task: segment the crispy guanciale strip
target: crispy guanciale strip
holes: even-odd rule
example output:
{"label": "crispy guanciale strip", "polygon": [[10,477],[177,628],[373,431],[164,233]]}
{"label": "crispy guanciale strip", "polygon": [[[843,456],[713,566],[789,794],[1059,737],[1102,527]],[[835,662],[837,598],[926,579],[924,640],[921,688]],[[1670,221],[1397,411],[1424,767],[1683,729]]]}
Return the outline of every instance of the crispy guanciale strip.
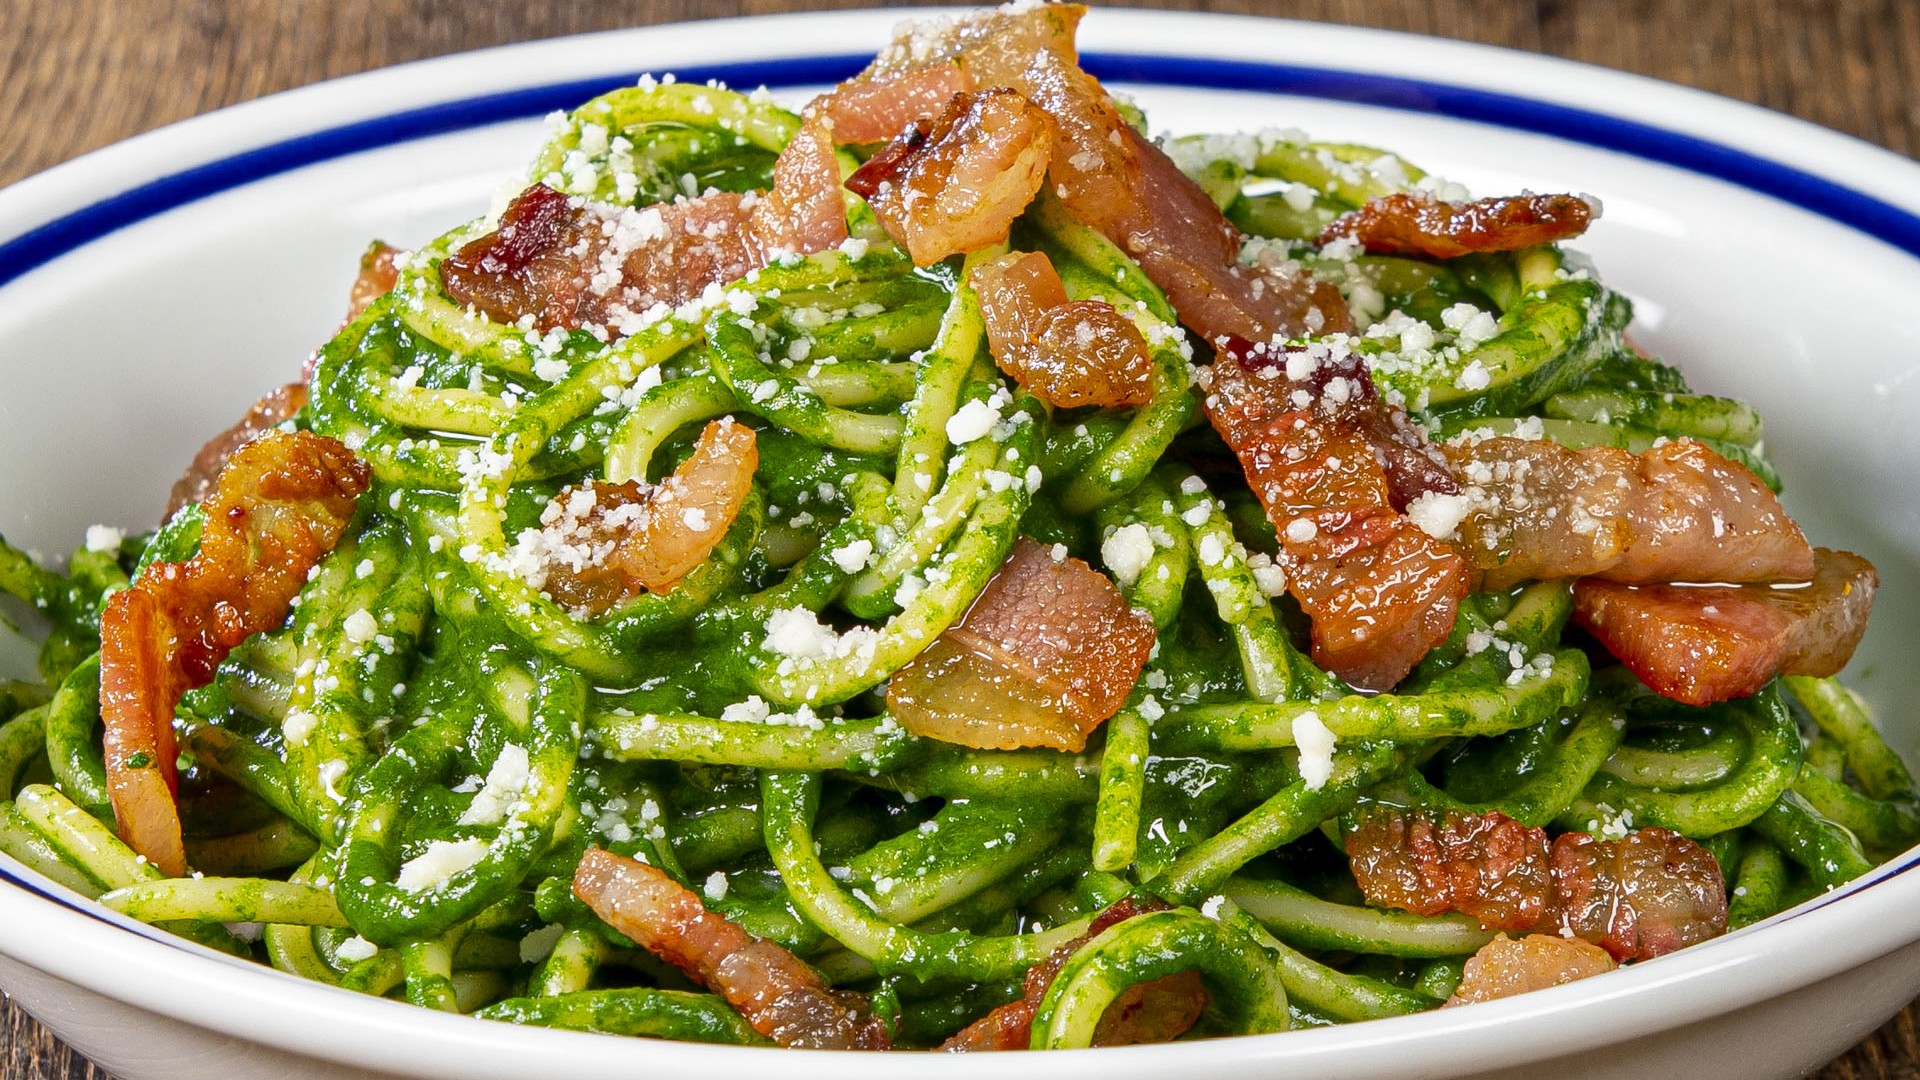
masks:
{"label": "crispy guanciale strip", "polygon": [[1563,241],[1583,234],[1595,216],[1592,202],[1575,195],[1528,195],[1490,198],[1464,203],[1449,203],[1422,192],[1404,192],[1375,197],[1329,224],[1315,241],[1322,246],[1341,239],[1358,241],[1369,253],[1421,255],[1436,258],[1453,258],[1477,252],[1506,251]]}
{"label": "crispy guanciale strip", "polygon": [[1071,301],[1059,276],[1044,252],[1021,252],[1007,255],[980,266],[970,279],[979,300],[990,351],[997,365],[1020,385],[1049,404],[1059,408],[1137,406],[1151,400],[1151,359],[1145,339],[1133,321],[1102,300]]}
{"label": "crispy guanciale strip", "polygon": [[709,285],[732,282],[782,252],[812,253],[847,239],[837,159],[823,121],[806,122],[774,162],[772,191],[757,196],[718,192],[637,209],[590,204],[535,183],[509,204],[496,230],[465,245],[439,265],[447,295],[503,323],[530,317],[538,330],[601,326],[618,335],[656,305],[677,305],[701,295]]}
{"label": "crispy guanciale strip", "polygon": [[1718,865],[1704,848],[1668,829],[1644,828],[1605,842],[1582,832],[1562,833],[1549,844],[1543,829],[1525,826],[1499,813],[1413,812],[1373,806],[1360,813],[1345,842],[1352,869],[1368,904],[1430,915],[1456,910],[1479,919],[1486,928],[1572,935],[1601,946],[1616,960],[1647,959],[1725,933],[1727,897]]}
{"label": "crispy guanciale strip", "polygon": [[[1106,908],[1092,920],[1086,933],[1059,947],[1026,972],[1020,998],[996,1008],[944,1042],[939,1048],[946,1053],[1029,1049],[1033,1019],[1050,986],[1069,958],[1100,933],[1134,916],[1167,908],[1163,902],[1128,897]],[[1210,999],[1196,972],[1184,972],[1131,986],[1113,1001],[1097,1026],[1092,1046],[1137,1045],[1172,1041],[1196,1023]]]}
{"label": "crispy guanciale strip", "polygon": [[1360,357],[1322,345],[1286,351],[1235,341],[1218,353],[1206,406],[1217,431],[1238,456],[1250,485],[1278,532],[1289,588],[1311,619],[1315,662],[1358,687],[1383,690],[1397,683],[1450,630],[1470,576],[1460,554],[1417,527],[1401,512],[1417,497],[1458,491],[1444,464],[1400,409],[1380,399]]}
{"label": "crispy guanciale strip", "polygon": [[600,325],[612,328],[658,304],[676,305],[700,294],[708,283],[736,279],[754,266],[757,252],[744,227],[748,213],[739,194],[722,193],[635,210],[592,206],[537,183],[510,202],[496,231],[464,245],[439,265],[447,295],[498,321],[511,323],[529,315],[539,330]]}
{"label": "crispy guanciale strip", "polygon": [[1051,125],[1044,113],[1014,90],[994,89],[956,94],[932,122],[915,121],[850,177],[845,186],[865,198],[888,233],[921,267],[1007,239],[1012,223],[1033,199],[1045,177],[1051,145]]}
{"label": "crispy guanciale strip", "polygon": [[1516,939],[1503,934],[1480,948],[1464,965],[1463,978],[1445,1004],[1445,1008],[1488,1001],[1568,983],[1614,970],[1618,965],[1606,951],[1580,938],[1565,938],[1552,934],[1530,934]]}
{"label": "crispy guanciale strip", "polygon": [[1552,887],[1549,847],[1544,829],[1526,826],[1500,813],[1433,815],[1373,810],[1363,813],[1346,841],[1352,871],[1370,905],[1398,908],[1428,917],[1454,910],[1473,916],[1489,927],[1516,929],[1534,926],[1546,915]]}
{"label": "crispy guanciale strip", "polygon": [[254,403],[240,421],[208,441],[198,452],[186,471],[172,487],[163,520],[169,519],[182,508],[205,498],[212,489],[221,469],[239,448],[269,432],[298,413],[308,400],[308,385],[303,381],[286,384],[270,392]]}
{"label": "crispy guanciale strip", "polygon": [[1103,87],[1080,67],[1073,37],[1086,8],[1076,4],[1014,5],[960,19],[913,25],[878,56],[861,79],[877,81],[931,65],[955,63],[975,86],[1013,88],[1043,110],[1055,124],[1047,181],[1073,216],[1125,250],[1166,294],[1183,321],[1210,342],[1229,334],[1252,340],[1350,330],[1353,321],[1338,290],[1294,267],[1250,268],[1239,265],[1241,237],[1201,188],[1183,175],[1166,154],[1131,128]]}
{"label": "crispy guanciale strip", "polygon": [[728,919],[709,911],[695,894],[652,866],[595,847],[587,850],[576,870],[572,891],[606,923],[721,996],[756,1030],[786,1048],[885,1050],[891,1045],[883,1023],[868,1010],[864,995],[832,989],[814,969],[780,946],[755,937]]}
{"label": "crispy guanciale strip", "polygon": [[1719,865],[1706,849],[1668,829],[1651,827],[1632,831],[1620,839],[1601,841],[1584,832],[1567,832],[1555,838],[1551,852],[1555,897],[1549,916],[1537,929],[1594,942],[1619,961],[1656,957],[1723,934],[1727,927],[1727,898]]}
{"label": "crispy guanciale strip", "polygon": [[370,469],[336,440],[307,432],[269,434],[240,447],[225,464],[204,506],[205,519],[198,552],[184,563],[152,563],[132,586],[111,596],[101,619],[101,689],[105,765],[120,835],[131,847],[171,876],[186,873],[177,807],[173,711],[182,693],[211,681],[221,660],[246,637],[279,626],[312,568],[337,544],[370,480]]}
{"label": "crispy guanciale strip", "polygon": [[954,61],[943,61],[878,77],[855,77],[809,103],[807,115],[821,115],[828,121],[837,143],[872,143],[891,140],[911,125],[937,117],[954,96],[974,89],[972,82]]}
{"label": "crispy guanciale strip", "polygon": [[365,311],[374,301],[392,290],[398,281],[398,261],[406,252],[382,241],[374,241],[362,255],[359,270],[351,288],[345,322],[351,322]]}
{"label": "crispy guanciale strip", "polygon": [[1813,577],[1813,550],[1772,492],[1751,471],[1692,439],[1672,440],[1637,455],[1611,447],[1566,448],[1554,442],[1501,436],[1447,445],[1443,450],[1463,488],[1456,504],[1458,546],[1491,590],[1528,580],[1593,576],[1626,583],[1804,581]]}
{"label": "crispy guanciale strip", "polygon": [[706,425],[690,456],[659,484],[589,482],[561,490],[542,512],[542,528],[523,534],[521,547],[533,551],[544,563],[543,589],[558,603],[597,615],[645,591],[666,591],[702,562],[725,534],[750,493],[759,455],[754,430],[725,416]]}
{"label": "crispy guanciale strip", "polygon": [[1635,586],[1588,577],[1575,584],[1573,618],[1652,689],[1668,698],[1700,706],[1754,694],[1777,674],[1824,676],[1836,675],[1850,659],[1865,630],[1877,585],[1877,573],[1870,562],[1853,553],[1816,547],[1812,581],[1770,584],[1686,586],[1660,584]]}
{"label": "crispy guanciale strip", "polygon": [[1150,615],[1129,605],[1112,581],[1080,560],[1064,556],[1023,537],[964,617],[891,678],[886,696],[890,714],[915,734],[981,749],[1044,747],[1079,752],[1091,731],[1118,710],[1133,687],[1153,647],[1156,632]]}

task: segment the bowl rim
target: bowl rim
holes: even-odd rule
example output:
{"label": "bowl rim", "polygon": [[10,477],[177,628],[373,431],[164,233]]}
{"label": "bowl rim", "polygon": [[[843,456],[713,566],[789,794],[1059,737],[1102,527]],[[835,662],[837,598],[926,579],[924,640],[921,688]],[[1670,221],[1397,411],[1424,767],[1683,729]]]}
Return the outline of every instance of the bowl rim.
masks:
{"label": "bowl rim", "polygon": [[[1327,98],[1487,123],[1631,154],[1768,194],[1920,258],[1920,165],[1879,147],[1744,103],[1624,73],[1493,47],[1384,31],[1245,16],[1103,10],[1087,22],[1082,41],[1089,68],[1110,81],[1271,92]],[[0,286],[41,271],[118,229],[259,179],[378,147],[542,113],[632,81],[642,59],[676,57],[664,70],[784,86],[830,81],[855,71],[871,53],[847,50],[847,42],[880,42],[893,21],[928,10],[781,15],[677,24],[509,45],[392,67],[285,92],[159,129],[83,156],[0,191]],[[117,916],[0,856],[0,953],[97,992],[225,1034],[362,1067],[474,1076],[536,1075],[557,1056],[620,1076],[682,1064],[719,1067],[756,1061],[759,1049],[651,1042],[643,1066],[632,1061],[630,1043],[591,1035],[490,1025],[353,994],[214,953]],[[1101,1051],[1102,1066],[1147,1076],[1177,1059],[1181,1065],[1340,1064],[1401,1046],[1418,1047],[1424,1070],[1466,1070],[1531,1061],[1607,1044],[1619,1030],[1650,1035],[1811,984],[1920,938],[1920,921],[1901,917],[1920,901],[1920,848],[1848,887],[1756,926],[1593,982],[1461,1009],[1278,1035]],[[809,1076],[879,1075],[886,1058],[817,1053],[782,1056],[783,1068]],[[1021,1055],[997,1058],[994,1069],[1039,1077],[1060,1067]],[[916,1068],[976,1069],[938,1056]],[[1604,1005],[1606,1024],[1572,1020]],[[1498,1053],[1483,1036],[1498,1028]]]}

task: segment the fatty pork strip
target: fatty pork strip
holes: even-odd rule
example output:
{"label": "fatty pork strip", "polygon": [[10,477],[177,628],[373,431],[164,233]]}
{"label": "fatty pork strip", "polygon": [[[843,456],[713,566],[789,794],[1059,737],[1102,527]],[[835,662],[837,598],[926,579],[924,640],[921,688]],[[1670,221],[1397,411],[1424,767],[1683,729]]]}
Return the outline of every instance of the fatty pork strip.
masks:
{"label": "fatty pork strip", "polygon": [[1718,864],[1704,848],[1668,829],[1642,828],[1615,840],[1599,840],[1585,832],[1567,832],[1549,842],[1543,829],[1523,825],[1493,810],[1485,813],[1400,811],[1376,806],[1360,814],[1345,843],[1353,873],[1368,904],[1430,916],[1454,910],[1476,917],[1489,929],[1530,931],[1579,938],[1600,946],[1616,960],[1649,959],[1722,934],[1726,931],[1727,897]]}
{"label": "fatty pork strip", "polygon": [[1592,202],[1574,195],[1528,195],[1490,198],[1464,203],[1444,202],[1426,192],[1400,192],[1374,198],[1330,223],[1315,240],[1321,247],[1339,240],[1355,240],[1370,254],[1409,254],[1448,259],[1478,252],[1507,251],[1559,242],[1582,235],[1596,214]]}
{"label": "fatty pork strip", "polygon": [[700,296],[708,286],[733,281],[783,252],[805,254],[835,246],[847,238],[839,169],[830,131],[818,120],[806,123],[774,162],[772,191],[758,194],[719,192],[636,209],[591,204],[535,183],[508,205],[495,231],[470,242],[440,263],[443,286],[450,297],[500,322],[515,323],[526,317],[538,331],[599,327],[616,336],[630,332],[663,305],[669,308]]}
{"label": "fatty pork strip", "polygon": [[1878,578],[1872,563],[1852,553],[1816,547],[1812,581],[1745,585],[1630,585],[1595,577],[1580,580],[1574,590],[1574,619],[1645,684],[1666,697],[1691,705],[1705,705],[1754,694],[1776,675],[1832,676],[1845,667],[1865,632]]}
{"label": "fatty pork strip", "polygon": [[527,555],[537,584],[556,602],[594,617],[642,593],[667,591],[702,562],[728,530],[749,495],[759,456],[754,430],[726,416],[706,424],[689,457],[657,485],[635,480],[618,483],[590,481],[561,490],[542,511],[541,528],[524,530],[516,542],[516,555]]}
{"label": "fatty pork strip", "polygon": [[1471,575],[1459,552],[1416,527],[1402,512],[1417,497],[1458,493],[1448,470],[1401,410],[1380,398],[1361,360],[1343,347],[1323,345],[1283,350],[1243,345],[1219,352],[1205,404],[1215,428],[1238,457],[1253,491],[1278,532],[1287,586],[1311,620],[1314,661],[1355,686],[1383,691],[1399,682],[1428,651],[1450,633]]}
{"label": "fatty pork strip", "polygon": [[888,233],[921,267],[1005,240],[1014,220],[1028,207],[1046,176],[1051,140],[1051,125],[1045,113],[1012,89],[994,89],[956,94],[932,122],[916,121],[852,175],[845,186],[865,198]]}
{"label": "fatty pork strip", "polygon": [[974,87],[1014,89],[1052,120],[1053,130],[1046,180],[1071,216],[1101,233],[1135,259],[1166,295],[1183,321],[1210,343],[1230,335],[1262,343],[1274,337],[1352,330],[1352,319],[1337,289],[1298,270],[1265,270],[1239,266],[1241,236],[1206,195],[1161,150],[1131,128],[1099,82],[1079,67],[1073,36],[1086,8],[1075,3],[1007,7],[958,19],[917,23],[885,49],[856,82],[875,85],[953,64]]}
{"label": "fatty pork strip", "polygon": [[780,946],[753,936],[735,923],[708,910],[698,896],[655,867],[596,847],[587,849],[575,873],[572,891],[609,925],[725,999],[756,1030],[781,1046],[816,1049],[885,1050],[891,1045],[884,1025],[868,1008],[864,995],[834,989],[810,966]]}
{"label": "fatty pork strip", "polygon": [[1141,674],[1156,639],[1153,621],[1145,611],[1130,607],[1112,580],[1083,562],[1023,537],[966,614],[891,678],[886,695],[888,713],[916,734],[981,749],[1044,747],[1075,752],[1082,750],[1091,731],[1119,710]]}
{"label": "fatty pork strip", "polygon": [[370,469],[338,441],[308,432],[275,433],[246,442],[225,461],[203,505],[206,514],[197,553],[185,562],[153,562],[130,587],[113,594],[101,616],[101,702],[105,766],[119,834],[132,849],[172,877],[187,871],[175,794],[177,783],[173,714],[182,693],[211,682],[221,661],[248,636],[280,626],[313,567],[336,546],[371,479]]}
{"label": "fatty pork strip", "polygon": [[978,297],[990,352],[997,366],[1028,391],[1055,408],[1138,406],[1151,400],[1151,359],[1145,338],[1133,322],[1107,302],[1096,300],[1072,301],[1047,255],[1039,251],[1009,254],[978,267],[971,280]]}
{"label": "fatty pork strip", "polygon": [[[1029,1049],[1036,1011],[1070,956],[1107,929],[1137,915],[1167,908],[1165,903],[1128,897],[1106,908],[1093,918],[1086,933],[1060,946],[1026,972],[1020,998],[995,1008],[944,1042],[938,1049],[948,1052],[968,1052]],[[1210,998],[1197,973],[1184,972],[1128,987],[1112,1002],[1096,1027],[1092,1046],[1117,1046],[1169,1042],[1185,1033],[1198,1021]]]}
{"label": "fatty pork strip", "polygon": [[1681,581],[1807,581],[1814,574],[1813,550],[1772,492],[1749,470],[1691,439],[1669,441],[1637,455],[1607,446],[1570,449],[1553,442],[1501,436],[1445,446],[1444,453],[1463,490],[1428,502],[1424,509],[1458,520],[1456,534],[1460,549],[1492,590],[1535,579],[1594,577],[1635,584]]}
{"label": "fatty pork strip", "polygon": [[1503,935],[1481,947],[1464,965],[1462,979],[1443,1007],[1450,1007],[1487,1001],[1560,985],[1614,970],[1618,965],[1606,951],[1582,939],[1535,932],[1516,939]]}

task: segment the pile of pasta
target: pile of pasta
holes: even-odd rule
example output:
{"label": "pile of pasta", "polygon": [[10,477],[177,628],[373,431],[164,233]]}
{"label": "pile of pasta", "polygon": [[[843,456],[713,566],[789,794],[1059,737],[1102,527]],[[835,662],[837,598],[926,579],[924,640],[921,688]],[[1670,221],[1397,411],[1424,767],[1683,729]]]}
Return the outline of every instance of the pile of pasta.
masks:
{"label": "pile of pasta", "polygon": [[157,532],[94,530],[61,573],[0,543],[0,586],[46,616],[39,680],[0,682],[0,850],[71,889],[201,943],[346,989],[499,1020],[640,1036],[839,1049],[1073,1047],[1266,1032],[1467,1004],[1642,962],[1748,924],[1853,878],[1920,837],[1912,780],[1837,675],[1863,633],[1877,578],[1864,558],[1813,546],[1780,506],[1751,408],[1702,393],[1625,339],[1630,305],[1567,249],[1601,212],[1582,195],[1471,196],[1387,152],[1281,132],[1158,139],[1076,62],[1077,6],[1027,4],[908,28],[860,75],[793,113],[764,95],[649,78],[559,117],[518,194],[416,251],[370,250],[343,330],[193,462]]}

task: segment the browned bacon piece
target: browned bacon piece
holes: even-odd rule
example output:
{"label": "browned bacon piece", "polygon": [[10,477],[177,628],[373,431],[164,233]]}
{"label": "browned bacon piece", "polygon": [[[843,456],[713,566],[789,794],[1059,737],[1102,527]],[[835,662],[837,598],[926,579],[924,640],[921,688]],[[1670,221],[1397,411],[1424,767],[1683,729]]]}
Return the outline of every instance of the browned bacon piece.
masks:
{"label": "browned bacon piece", "polygon": [[1048,116],[1014,90],[993,89],[956,94],[933,122],[916,121],[851,176],[845,185],[866,199],[889,234],[906,249],[917,265],[923,266],[1006,239],[1013,221],[1027,208],[1045,178],[1052,141]]}
{"label": "browned bacon piece", "polygon": [[1450,1007],[1488,1001],[1559,985],[1614,970],[1618,966],[1608,952],[1580,938],[1565,938],[1550,934],[1530,934],[1517,939],[1502,935],[1482,947],[1465,963],[1462,980],[1444,1005]]}
{"label": "browned bacon piece", "polygon": [[847,239],[846,205],[841,193],[842,178],[835,149],[835,136],[823,120],[807,120],[777,158],[771,173],[772,186],[749,210],[746,226],[751,240],[755,267],[782,253],[807,254],[832,248]]}
{"label": "browned bacon piece", "polygon": [[183,692],[210,683],[220,662],[246,637],[279,626],[313,567],[337,544],[370,480],[370,469],[337,441],[307,431],[267,435],[241,446],[226,462],[204,506],[205,518],[198,552],[185,563],[152,563],[132,586],[112,595],[101,618],[101,707],[104,729],[103,747],[110,794],[121,838],[165,873],[176,877],[187,871],[174,792],[177,788],[172,713]]}
{"label": "browned bacon piece", "polygon": [[1110,304],[1099,300],[1072,301],[1044,252],[1010,254],[978,267],[971,280],[978,296],[991,354],[999,367],[1023,387],[1055,408],[1141,406],[1151,398],[1151,359],[1145,339],[1135,324]]}
{"label": "browned bacon piece", "polygon": [[1369,904],[1402,909],[1427,917],[1454,910],[1473,916],[1489,928],[1522,929],[1534,926],[1545,916],[1552,888],[1548,843],[1544,829],[1524,825],[1500,813],[1432,815],[1374,810],[1363,814],[1345,841],[1352,870]]}
{"label": "browned bacon piece", "polygon": [[749,215],[741,195],[723,193],[635,210],[591,207],[537,183],[510,203],[497,230],[463,246],[439,265],[446,294],[497,321],[511,323],[531,315],[536,330],[575,329],[588,325],[616,326],[658,304],[676,305],[699,295],[708,283],[733,280],[754,267],[756,253],[744,226]]}
{"label": "browned bacon piece", "polygon": [[374,241],[362,255],[358,274],[351,288],[345,322],[351,322],[365,311],[374,301],[392,290],[398,279],[398,259],[406,253],[382,241]]}
{"label": "browned bacon piece", "polygon": [[523,190],[503,211],[497,230],[466,244],[439,264],[443,287],[450,297],[500,322],[512,322],[530,314],[538,327],[578,326],[582,320],[578,308],[586,289],[591,245],[588,215],[565,195],[540,183]]}
{"label": "browned bacon piece", "polygon": [[1726,895],[1718,865],[1704,848],[1664,828],[1644,828],[1605,842],[1581,832],[1564,833],[1548,843],[1543,829],[1525,826],[1499,813],[1405,812],[1377,806],[1363,812],[1345,841],[1350,864],[1367,903],[1431,916],[1453,910],[1473,916],[1489,929],[1533,931],[1575,936],[1599,945],[1617,960],[1648,959],[1723,933],[1726,928]]}
{"label": "browned bacon piece", "polygon": [[966,614],[891,678],[886,698],[890,714],[915,734],[981,749],[1007,749],[1040,746],[1079,752],[1091,731],[1118,710],[1133,687],[1153,647],[1155,631],[1151,616],[1130,606],[1112,581],[1080,560],[1061,556],[1023,537]]}
{"label": "browned bacon piece", "polygon": [[439,264],[442,283],[449,297],[503,323],[529,318],[539,331],[601,326],[616,334],[655,305],[677,305],[701,295],[708,286],[735,280],[782,252],[805,254],[832,247],[847,238],[837,159],[823,120],[806,122],[774,163],[772,191],[758,196],[719,192],[636,209],[591,205],[536,183],[507,206],[497,230],[466,244]]}
{"label": "browned bacon piece", "polygon": [[1648,686],[1665,697],[1697,706],[1754,694],[1777,674],[1830,676],[1844,667],[1864,634],[1877,585],[1877,573],[1870,562],[1852,553],[1817,547],[1814,551],[1815,570],[1811,582],[1713,586],[1628,585],[1592,577],[1575,584],[1573,618]]}
{"label": "browned bacon piece", "polygon": [[[1128,897],[1105,909],[1091,921],[1087,932],[1053,951],[1025,974],[1022,997],[996,1008],[944,1042],[938,1049],[949,1052],[968,1052],[1029,1049],[1034,1015],[1058,973],[1075,952],[1108,928],[1137,915],[1167,908],[1163,902]],[[1185,972],[1132,986],[1116,998],[1097,1025],[1092,1046],[1136,1045],[1171,1041],[1196,1024],[1210,998],[1196,973]]]}
{"label": "browned bacon piece", "polygon": [[162,521],[169,519],[182,508],[205,498],[228,460],[239,448],[269,432],[298,413],[308,400],[308,388],[305,381],[290,383],[271,391],[253,404],[239,422],[208,441],[198,452],[186,471],[173,485]]}
{"label": "browned bacon piece", "polygon": [[1593,219],[1593,204],[1575,195],[1530,195],[1489,198],[1466,203],[1449,203],[1417,191],[1378,196],[1330,223],[1315,241],[1322,246],[1340,239],[1358,241],[1369,253],[1422,255],[1437,258],[1453,258],[1476,252],[1505,251],[1557,242],[1581,235]]}
{"label": "browned bacon piece", "polygon": [[537,548],[546,563],[544,590],[558,603],[596,615],[646,591],[666,591],[702,562],[727,531],[749,495],[758,459],[755,431],[726,417],[708,423],[689,457],[657,486],[634,480],[619,484],[590,482],[561,490],[544,510]]}
{"label": "browned bacon piece", "polygon": [[1296,269],[1266,270],[1239,266],[1240,236],[1201,188],[1185,177],[1160,149],[1133,130],[1099,82],[1080,68],[1073,39],[1084,5],[1047,4],[1001,9],[961,19],[916,26],[882,52],[862,78],[876,80],[935,64],[955,62],[975,86],[1014,88],[1039,107],[1054,121],[1054,144],[1048,168],[1048,182],[1071,214],[1129,253],[1166,294],[1184,322],[1210,342],[1229,335],[1265,342],[1274,336],[1351,330],[1351,317],[1337,289]]}
{"label": "browned bacon piece", "polygon": [[1206,406],[1216,429],[1239,457],[1250,485],[1279,533],[1289,588],[1311,619],[1314,660],[1356,687],[1389,689],[1450,631],[1470,576],[1460,554],[1427,534],[1403,516],[1407,505],[1422,494],[1458,491],[1445,467],[1402,411],[1380,399],[1359,357],[1323,346],[1287,351],[1235,341],[1218,353]]}
{"label": "browned bacon piece", "polygon": [[847,81],[808,104],[808,115],[820,114],[828,121],[837,143],[873,143],[893,139],[912,124],[937,117],[954,96],[974,89],[972,82],[954,61],[942,61],[879,77],[859,77]]}
{"label": "browned bacon piece", "polygon": [[1595,576],[1626,583],[1806,581],[1814,572],[1812,548],[1776,498],[1751,471],[1691,439],[1672,440],[1637,455],[1606,446],[1571,450],[1551,441],[1494,437],[1443,448],[1464,489],[1466,513],[1456,530],[1460,549],[1483,577],[1486,589],[1503,589],[1524,580]]}
{"label": "browned bacon piece", "polygon": [[1556,836],[1551,852],[1555,898],[1552,912],[1538,929],[1595,942],[1617,960],[1653,958],[1723,934],[1727,927],[1727,896],[1718,863],[1706,849],[1668,829],[1653,827],[1636,830],[1617,840],[1602,841],[1579,831]]}
{"label": "browned bacon piece", "polygon": [[886,1050],[891,1044],[883,1023],[869,1011],[864,995],[833,989],[812,967],[774,943],[757,938],[733,922],[706,909],[700,898],[655,867],[595,847],[587,850],[576,870],[572,891],[605,922],[727,1000],[753,1028],[781,1046],[815,1049]]}

